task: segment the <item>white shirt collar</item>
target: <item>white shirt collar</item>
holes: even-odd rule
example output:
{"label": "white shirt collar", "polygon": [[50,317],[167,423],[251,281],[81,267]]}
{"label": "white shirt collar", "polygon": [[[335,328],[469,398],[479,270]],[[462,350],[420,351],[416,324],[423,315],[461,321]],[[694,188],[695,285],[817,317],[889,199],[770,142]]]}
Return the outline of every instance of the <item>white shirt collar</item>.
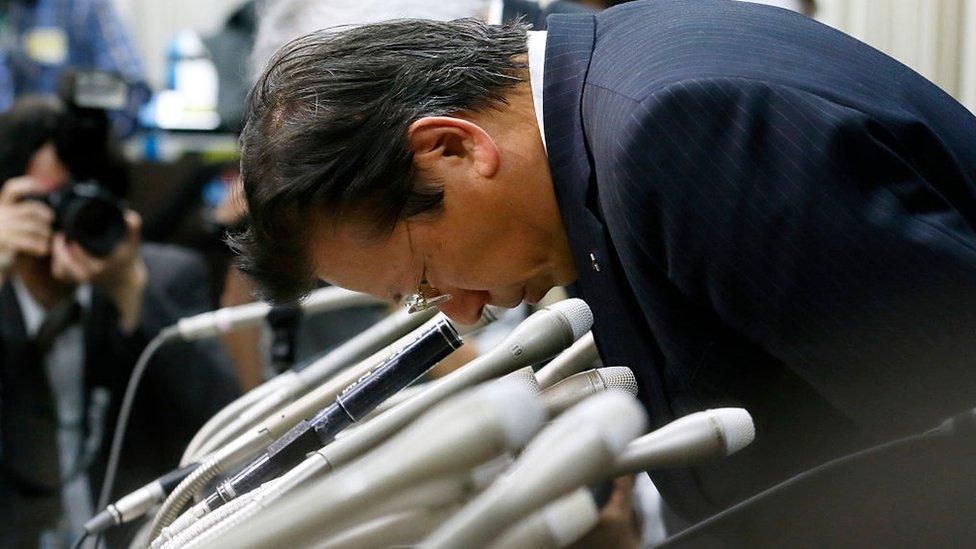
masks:
{"label": "white shirt collar", "polygon": [[[25,330],[29,338],[34,338],[47,316],[48,312],[34,297],[19,276],[13,275],[11,279],[20,310],[24,321]],[[75,294],[75,298],[84,310],[90,308],[92,289],[88,283],[77,287]]]}
{"label": "white shirt collar", "polygon": [[543,117],[544,70],[547,35],[546,31],[529,31],[527,40],[529,75],[535,113],[544,148],[546,147],[545,131]]}

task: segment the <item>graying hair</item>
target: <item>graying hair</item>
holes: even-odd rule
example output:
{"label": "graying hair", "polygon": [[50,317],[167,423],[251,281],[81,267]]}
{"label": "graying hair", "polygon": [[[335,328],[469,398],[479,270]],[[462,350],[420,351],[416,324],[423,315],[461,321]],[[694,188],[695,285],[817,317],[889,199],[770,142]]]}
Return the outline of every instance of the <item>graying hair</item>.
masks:
{"label": "graying hair", "polygon": [[485,18],[491,0],[268,0],[263,6],[250,61],[252,80],[256,80],[277,50],[294,39],[324,28],[375,23],[393,19],[425,19],[441,21],[474,17]]}
{"label": "graying hair", "polygon": [[406,139],[409,125],[420,118],[502,108],[511,89],[527,80],[527,27],[518,22],[494,26],[475,18],[448,21],[400,20],[336,29],[323,29],[290,42],[276,53],[250,94],[247,124],[241,135],[243,184],[248,207],[248,230],[231,238],[232,246],[241,253],[240,267],[263,285],[267,297],[285,301],[310,290],[314,282],[310,257],[312,219],[327,219],[336,224],[349,219],[366,223],[370,234],[380,239],[390,233],[398,222],[421,215],[436,215],[442,206],[443,188],[440,182],[416,179],[412,151]]}

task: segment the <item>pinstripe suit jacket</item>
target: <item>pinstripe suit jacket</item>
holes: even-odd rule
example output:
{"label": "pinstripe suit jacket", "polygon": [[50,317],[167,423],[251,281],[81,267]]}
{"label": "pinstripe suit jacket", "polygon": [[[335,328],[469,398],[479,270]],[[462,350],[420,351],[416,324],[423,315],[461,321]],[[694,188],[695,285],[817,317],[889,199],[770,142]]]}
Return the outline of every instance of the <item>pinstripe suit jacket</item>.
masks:
{"label": "pinstripe suit jacket", "polygon": [[744,406],[755,416],[758,441],[744,452],[707,467],[651,474],[667,501],[686,518],[702,517],[829,458],[902,433],[932,426],[940,419],[976,404],[976,120],[965,108],[910,69],[844,34],[785,10],[722,0],[656,0],[630,3],[595,15],[555,15],[549,19],[543,102],[549,161],[563,220],[580,274],[577,286],[595,311],[595,336],[605,363],[631,366],[637,373],[641,394],[656,424],[711,406]]}

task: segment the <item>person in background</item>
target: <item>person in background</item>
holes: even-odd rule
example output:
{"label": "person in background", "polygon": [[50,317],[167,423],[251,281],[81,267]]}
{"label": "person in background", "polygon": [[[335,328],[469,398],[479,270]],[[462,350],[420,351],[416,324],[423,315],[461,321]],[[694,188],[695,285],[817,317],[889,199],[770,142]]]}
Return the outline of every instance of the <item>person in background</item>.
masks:
{"label": "person in background", "polygon": [[222,127],[230,131],[239,132],[243,125],[244,108],[250,80],[248,61],[254,42],[258,18],[257,0],[247,0],[229,15],[221,28],[213,34],[203,38],[203,42],[213,62],[218,74],[218,93],[217,110],[220,117]]}
{"label": "person in background", "polygon": [[[54,226],[55,212],[39,199],[84,180],[95,181],[99,188],[121,200],[127,189],[126,173],[112,142],[106,113],[82,112],[50,99],[23,97],[0,117],[0,407],[0,547],[67,547],[92,513],[123,391],[137,356],[162,327],[207,308],[205,268],[199,258],[181,249],[140,243],[140,216],[130,209],[124,212],[126,235],[105,257],[95,257]],[[203,421],[235,397],[238,392],[225,357],[217,345],[180,343],[162,347],[148,370],[130,422],[115,494],[128,492],[175,466],[181,449]]]}
{"label": "person in background", "polygon": [[452,0],[448,2],[432,2],[424,0],[269,0],[260,6],[258,28],[251,58],[252,80],[257,78],[273,55],[280,47],[293,39],[319,29],[349,25],[356,25],[403,18],[430,19],[443,21],[469,17],[486,18],[491,0]]}
{"label": "person in background", "polygon": [[597,6],[588,5],[584,2],[580,2],[569,0],[491,0],[486,17],[487,22],[494,24],[512,21],[521,18],[535,30],[544,30],[546,26],[546,21],[549,15],[560,13],[585,13],[601,8]]}
{"label": "person in background", "polygon": [[113,8],[111,0],[0,0],[0,111],[8,109],[19,95],[56,95],[62,73],[69,68],[109,72],[121,77],[130,89],[126,109],[112,114],[113,129],[118,136],[126,136],[135,131],[138,111],[151,95],[144,76],[142,63],[131,41],[127,30]]}

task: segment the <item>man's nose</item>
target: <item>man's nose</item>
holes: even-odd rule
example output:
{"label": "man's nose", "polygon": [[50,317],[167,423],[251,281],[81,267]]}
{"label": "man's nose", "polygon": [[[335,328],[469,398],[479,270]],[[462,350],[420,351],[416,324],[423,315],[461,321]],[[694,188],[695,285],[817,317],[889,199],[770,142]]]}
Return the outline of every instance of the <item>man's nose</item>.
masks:
{"label": "man's nose", "polygon": [[443,293],[451,293],[452,299],[437,305],[438,309],[455,322],[467,325],[476,323],[480,317],[482,308],[486,303],[488,299],[488,293],[481,291],[459,290],[444,290]]}

